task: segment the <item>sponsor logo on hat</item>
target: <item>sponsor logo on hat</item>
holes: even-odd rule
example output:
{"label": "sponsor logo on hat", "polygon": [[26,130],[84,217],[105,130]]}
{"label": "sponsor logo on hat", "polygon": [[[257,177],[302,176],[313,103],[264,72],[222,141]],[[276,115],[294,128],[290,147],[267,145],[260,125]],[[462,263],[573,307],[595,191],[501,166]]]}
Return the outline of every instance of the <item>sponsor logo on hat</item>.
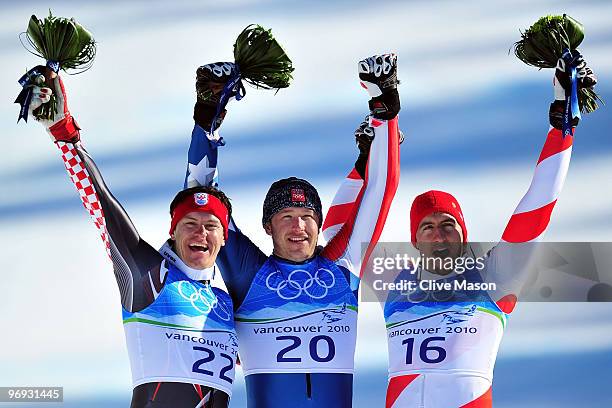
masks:
{"label": "sponsor logo on hat", "polygon": [[305,194],[303,189],[299,188],[294,188],[292,189],[291,190],[291,201],[294,202],[305,202],[306,200]]}
{"label": "sponsor logo on hat", "polygon": [[201,206],[205,206],[208,202],[208,195],[207,193],[203,193],[199,192],[201,193],[195,193],[194,196],[194,200],[196,205]]}

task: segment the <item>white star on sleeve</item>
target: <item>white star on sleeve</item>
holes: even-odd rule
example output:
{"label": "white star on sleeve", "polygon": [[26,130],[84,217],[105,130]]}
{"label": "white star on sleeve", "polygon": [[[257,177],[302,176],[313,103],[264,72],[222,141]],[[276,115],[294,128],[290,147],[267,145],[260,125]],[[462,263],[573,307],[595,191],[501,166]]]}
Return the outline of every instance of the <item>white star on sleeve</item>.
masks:
{"label": "white star on sleeve", "polygon": [[188,173],[187,181],[188,187],[201,186],[208,186],[210,185],[217,186],[218,172],[216,167],[209,167],[208,157],[204,156],[200,162],[196,165],[197,164],[188,163]]}

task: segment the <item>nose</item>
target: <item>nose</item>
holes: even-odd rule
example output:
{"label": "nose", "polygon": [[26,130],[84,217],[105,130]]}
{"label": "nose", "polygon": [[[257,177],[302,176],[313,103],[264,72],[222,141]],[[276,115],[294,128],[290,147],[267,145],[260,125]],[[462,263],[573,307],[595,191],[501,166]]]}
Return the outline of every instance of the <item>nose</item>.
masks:
{"label": "nose", "polygon": [[434,227],[432,232],[432,242],[443,242],[445,238],[445,233],[442,227]]}
{"label": "nose", "polygon": [[196,228],[195,233],[199,235],[203,235],[206,236],[207,232],[205,225],[201,224],[203,225],[198,226],[198,228]]}
{"label": "nose", "polygon": [[305,221],[301,218],[303,217],[294,217],[292,220],[292,226],[294,229],[298,229],[300,230],[304,229],[305,225]]}

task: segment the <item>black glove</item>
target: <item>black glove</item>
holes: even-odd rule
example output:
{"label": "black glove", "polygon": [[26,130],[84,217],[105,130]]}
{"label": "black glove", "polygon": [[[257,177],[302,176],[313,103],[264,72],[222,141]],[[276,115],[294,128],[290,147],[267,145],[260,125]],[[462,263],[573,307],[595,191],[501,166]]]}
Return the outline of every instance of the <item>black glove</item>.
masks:
{"label": "black glove", "polygon": [[[369,114],[354,132],[355,140],[360,153],[355,163],[355,168],[363,180],[365,177],[365,171],[371,145],[375,135],[374,130],[369,124]],[[402,131],[398,129],[399,143],[401,144],[404,140],[404,136]]]}
{"label": "black glove", "polygon": [[[561,130],[563,126],[563,119],[565,108],[565,96],[571,92],[571,87],[570,70],[566,68],[566,64],[564,58],[559,58],[553,80],[553,84],[555,101],[550,105],[549,114],[550,125]],[[591,69],[587,65],[581,54],[577,53],[576,57],[577,71],[577,82],[578,88],[590,88],[597,84],[597,78]],[[572,118],[571,127],[577,126],[579,122],[579,118]]]}
{"label": "black glove", "polygon": [[368,92],[372,99],[369,101],[369,105],[371,113],[375,118],[383,120],[389,120],[395,117],[400,111],[400,101],[397,86],[399,82],[397,78],[397,58],[395,54],[385,54],[381,55],[376,55],[359,61],[358,66],[359,76],[361,84]]}
{"label": "black glove", "polygon": [[235,64],[230,62],[218,62],[200,66],[196,72],[196,92],[197,100],[194,107],[194,121],[205,130],[211,129],[212,121],[215,120],[215,124],[214,129],[219,128],[226,114],[226,109],[222,109],[218,117],[215,119],[218,104],[224,87],[228,81],[235,73]]}

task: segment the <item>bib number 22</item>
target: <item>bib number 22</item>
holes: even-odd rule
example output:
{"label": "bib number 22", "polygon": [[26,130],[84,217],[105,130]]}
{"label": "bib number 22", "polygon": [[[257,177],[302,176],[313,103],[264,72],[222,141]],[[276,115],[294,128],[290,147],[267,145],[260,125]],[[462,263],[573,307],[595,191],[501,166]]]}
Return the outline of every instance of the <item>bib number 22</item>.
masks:
{"label": "bib number 22", "polygon": [[[205,357],[194,362],[192,369],[193,372],[209,376],[214,376],[214,372],[201,367],[213,361],[216,357],[214,351],[205,347],[193,346],[194,351],[199,351],[203,352],[207,354]],[[219,355],[222,359],[227,360],[227,364],[221,369],[219,374],[219,378],[231,384],[234,381],[229,377],[225,374],[230,371],[234,368],[234,361],[232,357],[227,354],[223,353],[219,353]]]}

